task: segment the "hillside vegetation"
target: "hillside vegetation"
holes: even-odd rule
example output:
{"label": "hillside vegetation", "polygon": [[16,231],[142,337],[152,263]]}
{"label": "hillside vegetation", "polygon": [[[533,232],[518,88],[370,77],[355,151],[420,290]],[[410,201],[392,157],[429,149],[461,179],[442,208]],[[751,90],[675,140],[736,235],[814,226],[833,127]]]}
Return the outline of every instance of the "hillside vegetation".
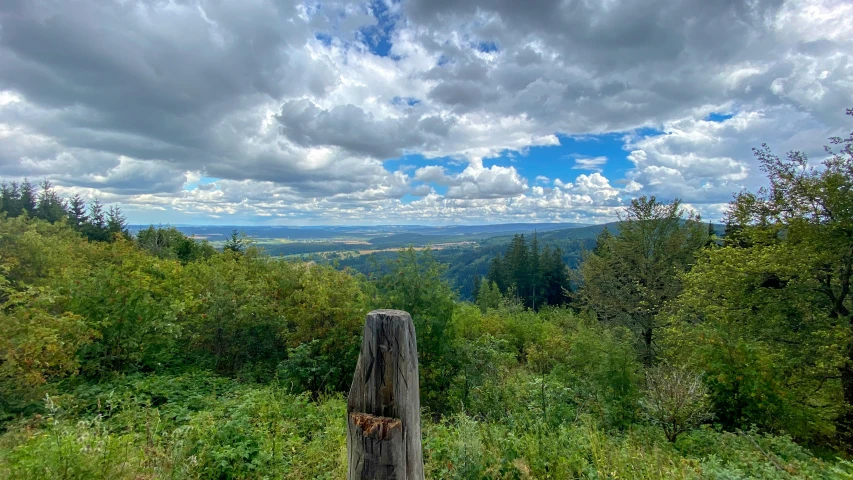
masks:
{"label": "hillside vegetation", "polygon": [[[636,198],[624,211],[618,228],[602,230],[573,273],[576,288],[542,280],[536,272],[557,276],[555,250],[535,258],[552,264],[533,268],[536,249],[515,239],[476,291],[476,303],[461,302],[432,250],[396,252],[369,276],[331,266],[274,260],[235,234],[220,252],[171,228],[151,228],[131,238],[117,209],[99,221],[77,205],[75,213],[46,186],[23,202],[20,185],[4,187],[0,233],[0,477],[20,479],[143,479],[343,478],[346,472],[345,397],[355,364],[365,314],[373,308],[397,308],[411,312],[417,331],[427,478],[661,478],[853,478],[853,465],[846,459],[853,444],[853,337],[850,284],[853,266],[853,137],[834,140],[842,150],[813,170],[800,153],[780,159],[766,149],[756,150],[772,188],[739,195],[729,208],[727,236],[719,239],[702,221],[685,213],[678,201]],[[565,286],[545,293],[537,285]]]}

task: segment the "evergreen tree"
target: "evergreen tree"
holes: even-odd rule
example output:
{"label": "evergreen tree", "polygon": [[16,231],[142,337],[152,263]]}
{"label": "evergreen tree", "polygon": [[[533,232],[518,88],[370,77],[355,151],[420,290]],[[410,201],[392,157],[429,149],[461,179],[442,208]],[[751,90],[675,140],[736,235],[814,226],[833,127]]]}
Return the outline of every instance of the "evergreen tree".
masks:
{"label": "evergreen tree", "polygon": [[82,230],[84,225],[88,222],[88,218],[86,214],[86,205],[85,203],[79,194],[75,194],[68,203],[68,208],[67,213],[70,224],[78,231]]}
{"label": "evergreen tree", "polygon": [[130,235],[127,229],[126,220],[119,206],[112,205],[108,210],[107,215],[106,229],[109,235],[109,240],[114,240],[116,233],[127,239],[129,239]]}
{"label": "evergreen tree", "polygon": [[708,226],[708,230],[706,246],[708,246],[715,245],[717,241],[716,231],[712,222],[709,221]]}
{"label": "evergreen tree", "polygon": [[26,178],[20,187],[20,203],[21,213],[25,213],[29,216],[32,217],[36,216],[37,196],[34,187]]}
{"label": "evergreen tree", "polygon": [[497,293],[517,301],[530,308],[537,309],[545,305],[560,305],[570,301],[565,292],[570,288],[566,266],[562,257],[562,250],[546,246],[540,251],[538,235],[534,232],[528,248],[523,235],[515,235],[502,258],[499,254],[492,260],[486,280],[497,288]]}
{"label": "evergreen tree", "polygon": [[542,278],[539,243],[537,235],[535,231],[531,237],[529,259],[529,286],[527,294],[524,296],[530,299],[530,306],[535,310],[539,304],[541,307],[542,289]]}
{"label": "evergreen tree", "polygon": [[596,244],[593,250],[593,254],[601,256],[605,255],[608,248],[610,244],[610,240],[612,239],[612,235],[606,226],[603,231],[597,236],[596,240]]}
{"label": "evergreen tree", "polygon": [[49,181],[45,180],[41,184],[41,191],[39,195],[36,210],[37,217],[52,223],[64,220],[68,214],[65,201],[56,193]]}
{"label": "evergreen tree", "polygon": [[12,181],[11,184],[2,183],[2,192],[0,196],[2,200],[3,211],[6,213],[8,217],[16,217],[20,215],[22,210],[20,202],[20,191],[17,182]]}
{"label": "evergreen tree", "polygon": [[515,235],[504,258],[509,286],[513,289],[517,300],[522,300],[522,296],[529,293],[530,278],[529,251],[525,240],[524,235]]}
{"label": "evergreen tree", "polygon": [[233,229],[231,236],[226,242],[223,248],[226,251],[231,251],[237,253],[241,253],[245,248],[246,241],[244,235],[243,235],[235,229]]}
{"label": "evergreen tree", "polygon": [[494,309],[500,307],[501,293],[496,283],[487,281],[482,281],[477,297],[477,304],[482,312],[486,313],[489,308]]}
{"label": "evergreen tree", "polygon": [[549,305],[560,305],[568,302],[571,299],[566,295],[570,290],[570,285],[567,268],[562,258],[563,253],[559,247],[552,249],[546,246],[542,253],[540,262],[542,270],[543,282],[543,291],[542,295],[543,301]]}
{"label": "evergreen tree", "polygon": [[83,227],[83,234],[91,241],[109,241],[109,233],[107,229],[107,222],[103,206],[97,198],[96,198],[89,207],[89,212],[87,221]]}
{"label": "evergreen tree", "polygon": [[497,255],[492,261],[486,278],[488,282],[494,283],[498,288],[500,293],[505,293],[508,288],[506,270],[500,255]]}
{"label": "evergreen tree", "polygon": [[97,198],[96,198],[90,206],[89,215],[88,214],[89,219],[88,222],[93,226],[99,229],[106,229],[106,223],[105,214],[103,210],[103,206]]}

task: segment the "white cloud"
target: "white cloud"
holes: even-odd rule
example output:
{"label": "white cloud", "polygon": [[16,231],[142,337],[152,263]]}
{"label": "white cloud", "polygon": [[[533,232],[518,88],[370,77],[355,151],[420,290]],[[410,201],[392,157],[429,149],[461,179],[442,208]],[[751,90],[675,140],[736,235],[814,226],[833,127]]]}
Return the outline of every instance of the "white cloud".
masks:
{"label": "white cloud", "polygon": [[[492,221],[530,219],[578,221],[609,218],[626,198],[646,194],[682,198],[705,215],[716,215],[734,191],[762,184],[749,148],[766,141],[778,152],[796,148],[819,155],[826,135],[850,132],[844,111],[853,96],[853,5],[842,0],[725,2],[687,1],[663,10],[650,0],[606,2],[385,2],[396,22],[391,29],[365,2],[160,2],[90,0],[77,2],[4,2],[0,11],[0,175],[6,178],[48,178],[65,191],[122,203],[132,217],[204,223],[211,218],[234,221],[331,222]],[[613,153],[573,157],[573,164],[542,168],[534,147],[558,146],[559,135],[595,140],[598,133],[623,135],[629,164]],[[391,56],[379,56],[369,47],[387,29]],[[405,155],[427,159],[414,171],[387,161]],[[501,155],[512,159],[512,166],[483,165]],[[735,114],[725,121],[704,120],[710,113]],[[476,48],[494,43],[494,52]],[[217,180],[199,186],[202,176]]]}
{"label": "white cloud", "polygon": [[591,157],[576,156],[574,160],[574,165],[572,169],[596,171],[597,172],[602,172],[602,167],[606,164],[608,159],[604,156]]}

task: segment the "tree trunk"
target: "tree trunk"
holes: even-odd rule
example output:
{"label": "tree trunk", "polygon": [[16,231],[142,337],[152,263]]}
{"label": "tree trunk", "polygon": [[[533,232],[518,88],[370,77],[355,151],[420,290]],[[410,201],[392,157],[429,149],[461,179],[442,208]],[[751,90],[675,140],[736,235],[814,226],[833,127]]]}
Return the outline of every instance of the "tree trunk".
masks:
{"label": "tree trunk", "polygon": [[419,384],[416,338],[414,326],[409,313],[397,310],[374,310],[367,315],[361,349],[347,403],[348,423],[347,447],[348,453],[348,480],[380,479],[409,480],[424,480],[421,438]]}
{"label": "tree trunk", "polygon": [[643,355],[643,362],[646,367],[650,367],[654,364],[653,341],[653,328],[649,327],[644,327],[643,332],[643,340],[645,352],[644,350]]}

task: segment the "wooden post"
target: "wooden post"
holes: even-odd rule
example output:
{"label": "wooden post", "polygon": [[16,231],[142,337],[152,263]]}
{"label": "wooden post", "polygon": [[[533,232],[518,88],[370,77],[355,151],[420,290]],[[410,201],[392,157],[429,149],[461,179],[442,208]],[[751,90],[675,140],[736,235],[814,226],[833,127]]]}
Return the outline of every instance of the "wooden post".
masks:
{"label": "wooden post", "polygon": [[411,317],[407,312],[396,310],[374,310],[367,315],[361,349],[347,403],[348,425],[347,447],[348,453],[348,480],[424,480],[424,473],[421,438],[418,365],[415,329]]}

